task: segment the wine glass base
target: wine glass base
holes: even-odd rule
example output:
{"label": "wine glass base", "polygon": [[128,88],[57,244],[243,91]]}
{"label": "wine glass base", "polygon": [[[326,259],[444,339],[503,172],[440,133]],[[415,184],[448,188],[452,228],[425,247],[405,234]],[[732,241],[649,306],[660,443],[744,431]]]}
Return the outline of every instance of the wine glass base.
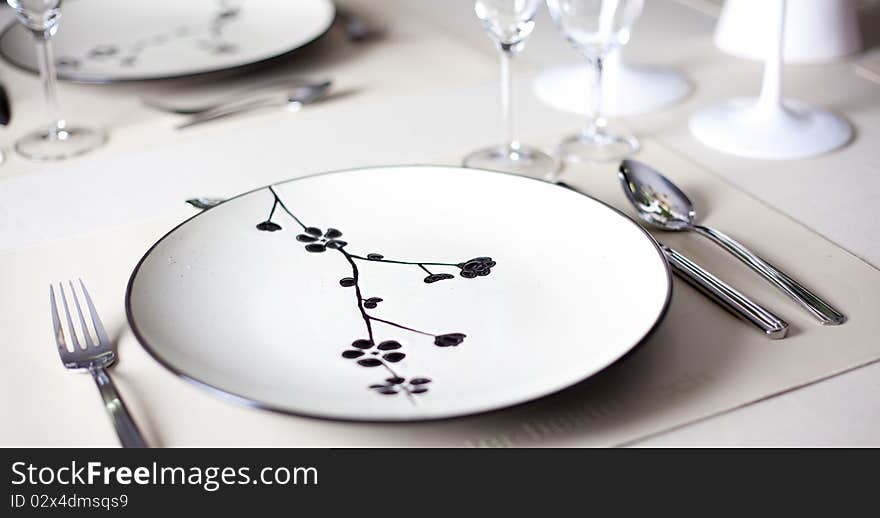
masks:
{"label": "wine glass base", "polygon": [[571,136],[563,140],[559,145],[559,154],[566,162],[597,163],[616,161],[635,153],[640,147],[639,141],[634,137],[617,135],[605,133],[600,133],[588,136],[581,134]]}
{"label": "wine glass base", "polygon": [[[603,115],[614,117],[652,112],[677,102],[686,96],[692,88],[684,76],[675,70],[649,66],[631,65],[619,62],[614,65],[609,61],[604,70],[601,106],[600,110]],[[536,95],[545,103],[557,109],[587,115],[591,109],[591,102],[584,92],[592,92],[590,71],[582,66],[566,66],[546,70],[536,77],[533,84]]]}
{"label": "wine glass base", "polygon": [[108,138],[104,133],[91,129],[74,127],[62,130],[53,135],[46,131],[37,131],[26,136],[16,142],[15,149],[19,154],[31,160],[40,161],[47,161],[64,159],[84,154],[104,144]]}
{"label": "wine glass base", "polygon": [[479,150],[466,156],[463,161],[463,165],[470,168],[487,169],[534,177],[544,177],[554,174],[559,168],[559,162],[552,156],[544,152],[528,146],[521,146],[514,148],[502,145]]}
{"label": "wine glass base", "polygon": [[690,131],[703,144],[729,154],[752,158],[769,159],[792,159],[810,157],[831,151],[846,144],[852,137],[852,128],[844,119],[828,111],[796,100],[785,99],[782,106],[761,107],[756,98],[736,98],[707,107],[694,114],[689,123]]}

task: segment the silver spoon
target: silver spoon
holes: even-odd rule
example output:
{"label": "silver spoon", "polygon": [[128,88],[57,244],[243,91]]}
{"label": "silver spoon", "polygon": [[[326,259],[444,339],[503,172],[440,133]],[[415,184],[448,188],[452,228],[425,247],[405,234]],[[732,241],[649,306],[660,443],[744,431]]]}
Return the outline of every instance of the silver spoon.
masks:
{"label": "silver spoon", "polygon": [[846,317],[818,296],[795,280],[766,261],[737,241],[717,230],[695,223],[696,212],[689,198],[676,186],[659,172],[640,162],[633,160],[624,160],[619,167],[619,177],[625,193],[629,200],[636,208],[641,219],[654,227],[669,231],[693,231],[708,238],[721,246],[750,267],[804,308],[823,325],[838,325],[845,322]]}

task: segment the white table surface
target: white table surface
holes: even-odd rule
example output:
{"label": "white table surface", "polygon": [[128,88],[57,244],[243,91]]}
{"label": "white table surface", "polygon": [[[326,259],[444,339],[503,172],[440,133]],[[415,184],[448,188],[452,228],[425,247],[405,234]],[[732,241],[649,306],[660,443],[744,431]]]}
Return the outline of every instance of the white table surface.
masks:
{"label": "white table surface", "polygon": [[[761,66],[723,55],[711,46],[712,3],[650,1],[626,54],[634,62],[674,65],[685,72],[696,88],[685,102],[658,113],[627,119],[628,125],[686,156],[877,267],[880,263],[880,218],[872,217],[872,203],[880,197],[880,153],[875,146],[880,132],[880,85],[857,71],[857,58],[824,66],[788,67],[785,72],[785,92],[843,113],[856,127],[857,139],[843,150],[808,161],[766,162],[729,157],[705,148],[690,137],[684,123],[688,114],[708,101],[757,91]],[[880,445],[880,362],[635,443],[639,446],[724,445]],[[363,0],[342,2],[391,25],[398,14],[418,18],[421,32],[411,32],[412,50],[428,62],[443,53],[459,61],[458,75],[428,67],[416,73],[368,70],[354,63],[345,69],[334,68],[335,63],[315,63],[314,67],[353,87],[352,96],[334,102],[347,103],[358,131],[383,132],[382,122],[357,121],[358,105],[380,99],[379,94],[419,92],[449,88],[484,88],[495,80],[494,50],[474,19],[469,0],[399,0],[376,3]],[[137,101],[139,95],[164,94],[164,85],[130,85],[110,87],[64,85],[65,102],[72,117],[110,127],[112,139],[107,149],[69,163],[69,170],[87,170],[90,164],[146,149],[154,143],[174,143],[169,117],[142,108]],[[16,121],[0,142],[8,150],[13,139],[39,123],[40,92],[36,80],[3,64],[0,77],[13,98]],[[545,12],[521,60],[523,74],[533,73],[546,66],[577,62],[577,57],[562,42]],[[28,163],[17,156],[0,168],[0,190],[9,185],[23,193],[49,184],[59,167]],[[77,236],[84,229],[60,225],[24,238],[16,235],[20,247]],[[205,133],[241,148],[235,157],[245,156],[248,149],[260,150],[259,144],[240,137],[244,122],[231,134],[221,125],[204,129]],[[387,153],[408,162],[420,154],[419,143],[415,140]],[[358,132],[341,128],[339,141],[352,142]],[[132,221],[145,216],[131,209]]]}

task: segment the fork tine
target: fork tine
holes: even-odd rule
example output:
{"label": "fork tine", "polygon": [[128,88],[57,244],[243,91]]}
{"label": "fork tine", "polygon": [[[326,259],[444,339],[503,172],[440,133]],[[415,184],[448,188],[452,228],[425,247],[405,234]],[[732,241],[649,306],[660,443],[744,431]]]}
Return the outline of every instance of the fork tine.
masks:
{"label": "fork tine", "polygon": [[56,343],[59,349],[59,353],[63,354],[69,352],[68,349],[59,315],[54,289],[50,283],[50,298],[51,312],[53,327]]}
{"label": "fork tine", "polygon": [[72,281],[69,281],[69,285],[82,328],[85,342],[87,348],[93,347],[95,345],[91,338],[91,334],[87,326],[78,296],[77,295]]}
{"label": "fork tine", "polygon": [[73,322],[71,316],[68,304],[66,295],[62,283],[59,283],[60,296],[62,300],[63,306],[65,310],[66,318],[71,336],[71,341],[74,347],[74,350],[80,350],[81,348]]}
{"label": "fork tine", "polygon": [[108,346],[110,342],[109,338],[104,328],[97,311],[81,277],[79,281],[88,306],[98,339],[98,346]]}

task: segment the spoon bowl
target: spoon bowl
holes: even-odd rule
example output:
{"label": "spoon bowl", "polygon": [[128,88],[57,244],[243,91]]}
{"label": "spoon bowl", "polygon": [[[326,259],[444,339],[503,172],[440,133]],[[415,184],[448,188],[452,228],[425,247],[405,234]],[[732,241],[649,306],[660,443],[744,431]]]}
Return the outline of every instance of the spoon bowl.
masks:
{"label": "spoon bowl", "polygon": [[619,170],[619,177],[626,196],[637,210],[639,218],[650,225],[661,230],[676,231],[690,230],[696,222],[696,212],[692,202],[677,186],[660,173],[649,166],[638,161],[626,159],[622,161]]}

